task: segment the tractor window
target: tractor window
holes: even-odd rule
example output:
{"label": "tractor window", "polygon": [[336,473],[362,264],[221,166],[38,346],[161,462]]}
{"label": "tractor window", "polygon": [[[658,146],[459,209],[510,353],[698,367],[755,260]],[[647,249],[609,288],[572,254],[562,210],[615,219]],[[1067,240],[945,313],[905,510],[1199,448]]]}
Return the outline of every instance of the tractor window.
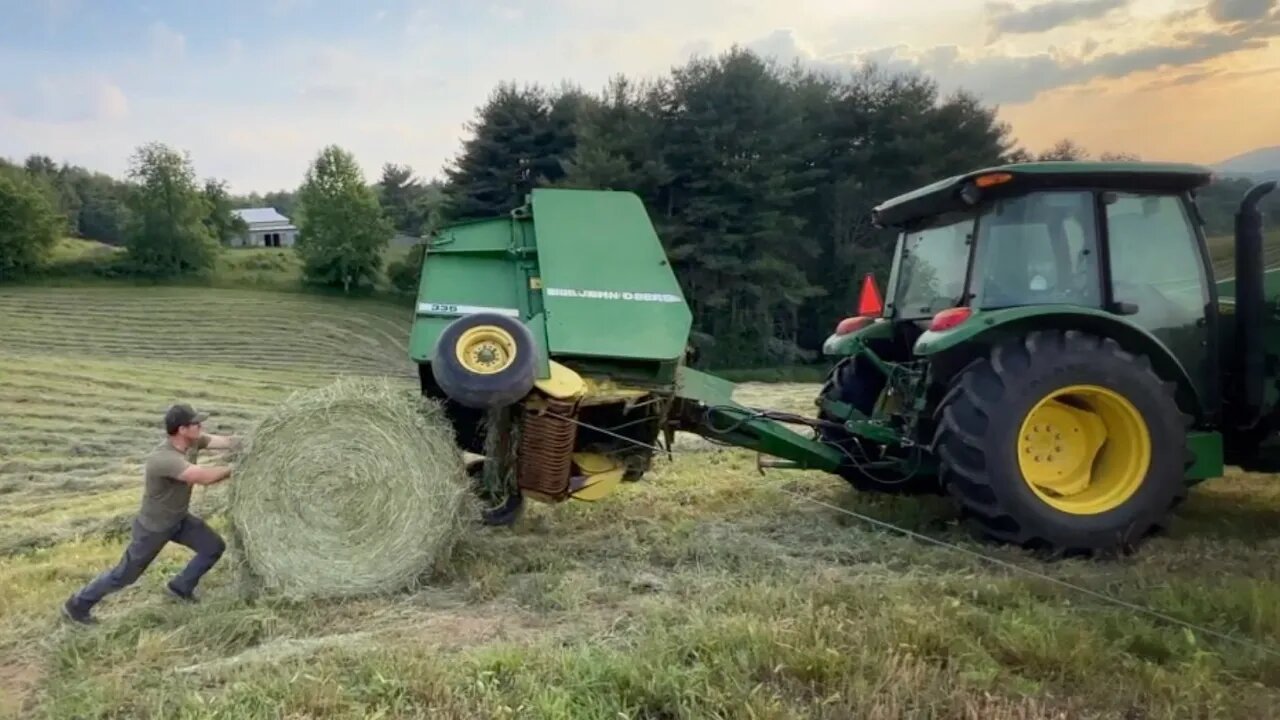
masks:
{"label": "tractor window", "polygon": [[1179,199],[1173,196],[1147,196],[1116,194],[1107,207],[1112,272],[1115,301],[1136,304],[1140,313],[1160,311],[1171,316],[1161,320],[1149,316],[1148,330],[1163,325],[1181,325],[1187,316],[1202,317],[1208,300],[1203,278],[1203,266],[1194,231]]}
{"label": "tractor window", "polygon": [[905,233],[902,238],[900,266],[894,305],[899,318],[912,319],[928,317],[942,310],[957,306],[962,302],[970,241],[974,222],[972,216],[952,217],[944,219],[928,228]]}
{"label": "tractor window", "polygon": [[1026,305],[1057,304],[1100,305],[1100,276],[1098,272],[1093,197],[1090,192],[1041,192],[997,202],[979,218],[973,289],[979,307],[989,309]]}
{"label": "tractor window", "polygon": [[1114,302],[1129,305],[1127,319],[1150,332],[1172,349],[1193,376],[1201,372],[1206,315],[1209,295],[1197,234],[1179,197],[1109,193],[1106,197],[1109,249]]}

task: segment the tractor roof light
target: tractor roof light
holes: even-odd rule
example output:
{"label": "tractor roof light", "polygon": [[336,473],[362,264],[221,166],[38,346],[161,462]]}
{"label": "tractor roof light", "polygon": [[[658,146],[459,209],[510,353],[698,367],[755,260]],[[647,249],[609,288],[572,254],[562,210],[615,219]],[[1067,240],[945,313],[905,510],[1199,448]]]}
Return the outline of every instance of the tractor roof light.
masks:
{"label": "tractor roof light", "polygon": [[997,172],[995,173],[990,173],[977,176],[974,180],[974,184],[979,188],[983,189],[1007,183],[1013,180],[1013,174],[1006,172]]}
{"label": "tractor roof light", "polygon": [[942,332],[955,328],[970,318],[972,314],[972,309],[968,307],[957,307],[941,311],[934,316],[931,321],[928,330],[934,332]]}
{"label": "tractor roof light", "polygon": [[1012,173],[1004,172],[994,172],[979,175],[966,182],[961,188],[959,194],[962,201],[971,206],[975,205],[982,199],[984,190],[1011,182],[1015,177]]}

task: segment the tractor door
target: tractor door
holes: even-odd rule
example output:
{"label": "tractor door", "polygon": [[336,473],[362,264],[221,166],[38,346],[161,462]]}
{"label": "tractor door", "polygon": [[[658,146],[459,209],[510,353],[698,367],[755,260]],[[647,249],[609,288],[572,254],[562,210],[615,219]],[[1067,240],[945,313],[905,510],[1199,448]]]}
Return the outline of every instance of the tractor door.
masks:
{"label": "tractor door", "polygon": [[978,221],[977,255],[971,286],[980,309],[995,309],[1028,305],[1069,304],[1096,308],[1101,306],[1100,279],[1093,195],[1086,191],[1051,191],[1034,193],[997,202],[985,210]]}
{"label": "tractor door", "polygon": [[1166,345],[1187,371],[1206,410],[1216,410],[1219,403],[1216,363],[1214,359],[1217,315],[1211,304],[1212,296],[1203,244],[1183,198],[1175,195],[1152,195],[1106,192],[1100,195],[1106,218],[1111,292],[1111,309],[1149,332]]}

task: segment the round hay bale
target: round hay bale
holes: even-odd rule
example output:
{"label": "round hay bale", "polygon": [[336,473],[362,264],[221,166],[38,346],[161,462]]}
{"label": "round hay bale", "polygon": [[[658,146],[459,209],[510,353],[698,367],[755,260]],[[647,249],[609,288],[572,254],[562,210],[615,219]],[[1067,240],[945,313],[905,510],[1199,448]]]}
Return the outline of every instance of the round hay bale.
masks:
{"label": "round hay bale", "polygon": [[295,393],[263,419],[245,441],[229,484],[234,543],[246,579],[261,591],[295,597],[338,597],[390,592],[411,588],[450,554],[472,511],[461,451],[440,405],[379,379],[342,379],[327,387]]}

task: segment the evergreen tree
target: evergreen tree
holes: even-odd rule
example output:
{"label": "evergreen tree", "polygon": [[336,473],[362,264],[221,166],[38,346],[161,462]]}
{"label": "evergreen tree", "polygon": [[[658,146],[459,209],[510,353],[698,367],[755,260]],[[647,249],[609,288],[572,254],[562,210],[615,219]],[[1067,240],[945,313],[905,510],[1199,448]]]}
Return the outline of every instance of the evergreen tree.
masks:
{"label": "evergreen tree", "polygon": [[822,176],[808,161],[818,148],[803,133],[804,124],[792,90],[771,67],[749,52],[735,49],[717,59],[692,62],[674,73],[668,108],[673,118],[663,143],[665,163],[673,173],[669,199],[675,216],[668,227],[671,261],[682,273],[700,329],[718,340],[713,359],[728,363],[745,364],[792,354],[799,309],[805,301],[824,292],[805,277],[802,263],[816,254],[818,246],[804,234],[800,203]]}
{"label": "evergreen tree", "polygon": [[304,262],[304,275],[309,282],[342,288],[348,293],[353,287],[374,286],[381,272],[383,252],[394,230],[383,214],[373,190],[365,184],[361,171],[350,153],[336,146],[327,146],[309,167],[298,195],[300,219],[297,246]]}
{"label": "evergreen tree", "polygon": [[532,188],[553,183],[564,176],[563,164],[568,161],[575,143],[574,126],[588,99],[578,91],[566,88],[553,98],[537,86],[521,88],[505,83],[496,89],[468,127],[472,134],[463,144],[463,151],[445,171],[447,175],[445,216],[451,219],[486,217],[504,213],[521,205]]}
{"label": "evergreen tree", "polygon": [[612,78],[600,101],[586,104],[580,116],[575,146],[564,166],[566,174],[557,184],[565,187],[632,191],[644,199],[651,209],[657,207],[662,190],[671,180],[671,172],[664,162],[659,144],[663,128],[658,106],[660,102],[655,86],[639,86],[623,76]]}
{"label": "evergreen tree", "polygon": [[425,186],[414,177],[412,167],[388,163],[383,166],[382,176],[377,186],[378,198],[386,216],[396,230],[411,236],[419,236],[426,220],[422,198],[426,192]]}

